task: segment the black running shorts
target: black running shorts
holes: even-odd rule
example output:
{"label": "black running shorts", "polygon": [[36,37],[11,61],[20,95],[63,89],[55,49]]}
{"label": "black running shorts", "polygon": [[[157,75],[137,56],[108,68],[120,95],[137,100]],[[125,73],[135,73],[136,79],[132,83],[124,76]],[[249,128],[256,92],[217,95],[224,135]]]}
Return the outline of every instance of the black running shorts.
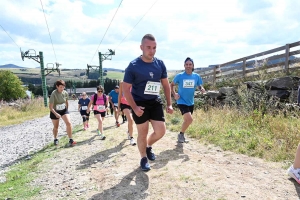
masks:
{"label": "black running shorts", "polygon": [[127,109],[131,110],[131,107],[129,105],[125,104],[122,104],[121,102],[120,107],[121,111],[125,110],[123,109]]}
{"label": "black running shorts", "polygon": [[106,111],[101,112],[94,110],[94,115],[101,114],[101,117],[105,117],[106,115]]}
{"label": "black running shorts", "polygon": [[90,116],[90,113],[87,113],[86,110],[81,110],[80,112],[81,116],[85,115],[86,116]]}
{"label": "black running shorts", "polygon": [[[69,111],[65,109],[60,111],[55,111],[62,116],[66,114],[69,114]],[[50,118],[54,120],[58,119],[60,118],[57,118],[50,110]]]}
{"label": "black running shorts", "polygon": [[159,121],[163,121],[164,123],[165,119],[163,109],[163,104],[161,99],[159,98],[158,98],[154,100],[140,101],[135,102],[137,106],[145,107],[144,108],[144,112],[142,116],[140,117],[137,116],[134,112],[134,111],[132,112],[133,120],[134,120],[136,124],[141,124],[147,121],[152,120]]}
{"label": "black running shorts", "polygon": [[189,106],[182,104],[177,104],[177,105],[180,110],[182,115],[184,115],[186,113],[191,112],[191,114],[193,114],[194,106],[195,105]]}

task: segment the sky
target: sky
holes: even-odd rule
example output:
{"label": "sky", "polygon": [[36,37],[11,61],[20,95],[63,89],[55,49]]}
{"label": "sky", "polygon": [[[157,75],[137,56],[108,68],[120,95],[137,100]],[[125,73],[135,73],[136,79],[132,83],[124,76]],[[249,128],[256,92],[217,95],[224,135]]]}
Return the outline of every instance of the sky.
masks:
{"label": "sky", "polygon": [[43,52],[45,67],[50,67],[57,62],[61,64],[61,68],[74,69],[87,69],[87,64],[99,66],[98,52],[105,54],[110,49],[115,50],[115,55],[111,56],[111,60],[106,60],[101,64],[105,68],[125,69],[131,61],[142,54],[140,47],[142,37],[148,33],[153,34],[157,42],[156,57],[163,60],[168,70],[179,70],[184,69],[184,61],[188,56],[193,59],[196,68],[217,64],[221,64],[233,60],[295,42],[300,41],[300,17],[299,13],[300,1],[293,0],[197,0],[51,0],[0,0],[0,65],[13,64],[24,67],[40,67],[39,63],[31,59],[21,59],[20,48],[23,52],[30,50],[30,54]]}

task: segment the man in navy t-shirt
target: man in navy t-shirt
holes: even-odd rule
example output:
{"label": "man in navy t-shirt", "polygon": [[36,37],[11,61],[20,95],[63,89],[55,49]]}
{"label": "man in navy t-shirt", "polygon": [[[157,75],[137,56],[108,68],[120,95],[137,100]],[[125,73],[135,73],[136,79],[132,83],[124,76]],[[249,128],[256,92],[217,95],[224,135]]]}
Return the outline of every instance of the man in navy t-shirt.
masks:
{"label": "man in navy t-shirt", "polygon": [[[193,120],[192,115],[194,107],[194,93],[196,88],[199,87],[200,91],[204,94],[205,90],[202,86],[203,82],[201,78],[198,74],[193,72],[194,68],[194,63],[192,59],[188,57],[185,61],[184,63],[185,71],[178,74],[174,77],[174,79],[171,84],[171,91],[174,97],[177,102],[177,105],[180,110],[184,120],[183,124],[182,124],[180,133],[178,135],[178,142],[181,143],[188,142],[185,138],[184,133],[189,126],[192,122]],[[175,92],[175,86],[178,85],[178,93]]]}
{"label": "man in navy t-shirt", "polygon": [[[166,128],[162,101],[159,95],[161,84],[163,88],[167,103],[166,112],[172,114],[173,112],[171,98],[170,87],[167,76],[167,71],[163,61],[154,57],[156,50],[156,42],[154,36],[150,34],[146,34],[142,39],[140,47],[143,53],[142,55],[130,62],[129,66],[126,68],[123,83],[123,88],[124,94],[133,111],[133,118],[137,126],[138,135],[137,142],[141,158],[140,164],[142,170],[146,171],[150,170],[150,166],[147,160],[155,160],[155,155],[152,149],[152,145],[161,138],[162,138],[166,131]],[[154,132],[150,134],[148,138],[147,138],[149,127],[149,120],[153,128]],[[131,92],[129,91],[132,86]]]}

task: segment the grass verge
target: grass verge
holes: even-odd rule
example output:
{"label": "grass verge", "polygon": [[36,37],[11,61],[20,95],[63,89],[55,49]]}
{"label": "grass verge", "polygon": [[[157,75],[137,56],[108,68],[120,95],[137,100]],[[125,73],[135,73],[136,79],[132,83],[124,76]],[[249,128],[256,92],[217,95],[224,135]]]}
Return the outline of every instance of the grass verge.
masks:
{"label": "grass verge", "polygon": [[[286,161],[290,162],[293,160],[296,148],[297,148],[299,139],[298,135],[300,126],[298,118],[290,116],[291,117],[285,117],[282,115],[270,116],[272,115],[263,115],[256,111],[244,113],[236,109],[216,108],[212,108],[207,111],[201,109],[197,110],[193,113],[194,120],[186,132],[189,137],[200,139],[199,140],[204,143],[210,143],[219,146],[224,150],[229,150],[238,153],[245,154],[250,156],[262,158],[266,160],[278,162]],[[174,115],[167,115],[167,127],[172,131],[179,132],[183,120],[179,111],[175,111]]]}
{"label": "grass verge", "polygon": [[[58,148],[53,145],[52,143],[48,145],[44,148],[36,153],[30,156],[30,160],[25,158],[18,163],[11,167],[5,174],[6,180],[4,183],[0,183],[0,199],[29,199],[37,195],[44,188],[40,187],[32,186],[30,183],[38,176],[39,172],[39,164],[49,158],[53,157],[54,153],[65,148],[69,147],[68,143],[69,141],[67,136],[60,137],[60,144]],[[82,129],[81,125],[73,127],[73,134],[77,133]],[[51,151],[54,149],[55,147],[55,151]]]}
{"label": "grass verge", "polygon": [[23,101],[18,107],[12,106],[2,106],[0,109],[1,114],[0,116],[0,120],[1,122],[0,127],[3,126],[18,124],[23,122],[27,120],[33,119],[45,116],[49,113],[49,108],[44,106],[44,102],[42,98],[36,98],[38,99],[34,99]]}

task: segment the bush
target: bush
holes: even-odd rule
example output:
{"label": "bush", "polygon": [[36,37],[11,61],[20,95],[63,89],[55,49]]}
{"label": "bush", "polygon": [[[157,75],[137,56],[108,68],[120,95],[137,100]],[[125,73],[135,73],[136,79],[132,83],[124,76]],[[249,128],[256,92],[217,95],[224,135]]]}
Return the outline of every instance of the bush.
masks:
{"label": "bush", "polygon": [[1,79],[0,86],[0,99],[2,99],[6,101],[14,100],[20,98],[24,98],[28,95],[26,95],[25,89],[22,85],[22,83],[20,79],[14,74],[10,71],[6,70],[0,70],[0,81]]}

